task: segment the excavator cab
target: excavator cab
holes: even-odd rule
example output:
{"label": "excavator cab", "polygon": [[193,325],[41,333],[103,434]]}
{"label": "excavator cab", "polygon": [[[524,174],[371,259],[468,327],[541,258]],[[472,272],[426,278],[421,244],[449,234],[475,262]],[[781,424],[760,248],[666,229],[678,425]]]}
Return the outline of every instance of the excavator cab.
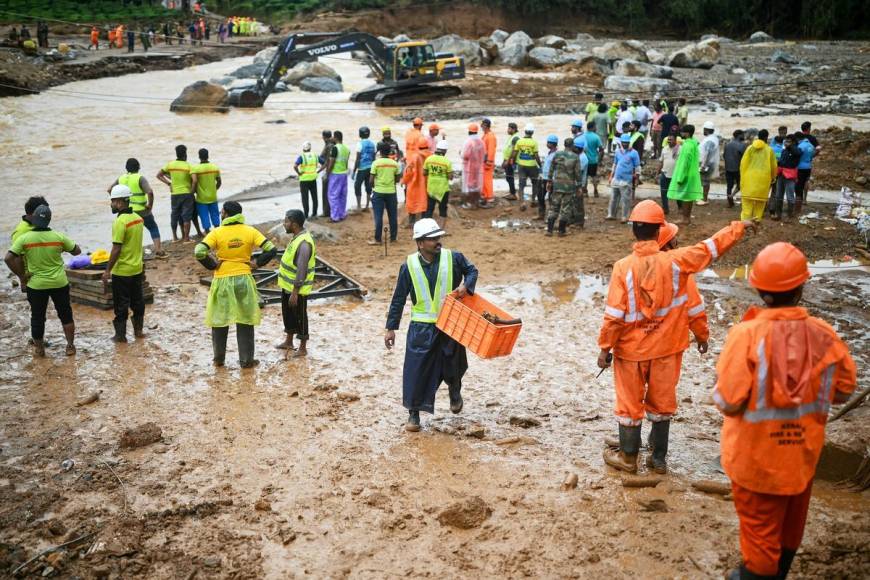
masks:
{"label": "excavator cab", "polygon": [[437,55],[431,44],[420,41],[410,41],[387,46],[387,57],[383,85],[390,86],[425,83],[464,78],[464,61],[459,57],[451,55]]}

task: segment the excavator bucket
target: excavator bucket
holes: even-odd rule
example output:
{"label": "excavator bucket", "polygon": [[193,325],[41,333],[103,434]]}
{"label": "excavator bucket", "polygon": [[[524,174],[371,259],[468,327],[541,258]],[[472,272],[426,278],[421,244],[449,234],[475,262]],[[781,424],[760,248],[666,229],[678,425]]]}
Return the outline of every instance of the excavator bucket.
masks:
{"label": "excavator bucket", "polygon": [[229,92],[230,105],[235,107],[244,108],[258,108],[263,107],[265,100],[261,94],[255,90],[247,89],[243,89]]}

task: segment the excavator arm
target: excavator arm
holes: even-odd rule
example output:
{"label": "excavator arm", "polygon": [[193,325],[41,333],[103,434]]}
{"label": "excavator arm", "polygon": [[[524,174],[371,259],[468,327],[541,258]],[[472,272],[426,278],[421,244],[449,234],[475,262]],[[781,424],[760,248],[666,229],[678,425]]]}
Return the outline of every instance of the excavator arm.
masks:
{"label": "excavator arm", "polygon": [[[371,68],[379,82],[383,81],[388,52],[387,46],[375,36],[360,32],[329,35],[321,33],[301,33],[290,35],[281,42],[275,55],[253,88],[235,91],[230,94],[230,105],[249,108],[261,107],[274,88],[276,84],[287,71],[300,62],[315,60],[319,57],[354,51],[363,51],[367,56],[365,62]],[[330,36],[326,39],[309,44],[305,41]]]}

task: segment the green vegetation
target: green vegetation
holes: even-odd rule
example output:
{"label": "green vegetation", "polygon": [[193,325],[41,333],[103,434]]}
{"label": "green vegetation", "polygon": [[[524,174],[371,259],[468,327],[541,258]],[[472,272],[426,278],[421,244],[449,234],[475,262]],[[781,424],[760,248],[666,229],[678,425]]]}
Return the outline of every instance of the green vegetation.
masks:
{"label": "green vegetation", "polygon": [[144,0],[123,2],[119,0],[0,0],[0,21],[9,22],[22,22],[27,20],[6,12],[30,15],[35,19],[41,18],[90,23],[107,21],[116,22],[131,20],[158,19],[177,15],[178,12],[165,9],[157,0]]}

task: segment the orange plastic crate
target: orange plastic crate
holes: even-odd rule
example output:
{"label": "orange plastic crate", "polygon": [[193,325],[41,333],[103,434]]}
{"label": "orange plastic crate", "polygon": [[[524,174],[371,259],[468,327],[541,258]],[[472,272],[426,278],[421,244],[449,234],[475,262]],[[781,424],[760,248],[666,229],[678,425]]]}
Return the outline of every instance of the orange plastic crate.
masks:
{"label": "orange plastic crate", "polygon": [[452,293],[447,295],[441,309],[436,325],[439,329],[483,359],[510,355],[521,330],[523,324],[497,325],[485,320],[482,313],[488,312],[502,319],[514,319],[512,316],[478,295],[467,295],[460,300]]}

